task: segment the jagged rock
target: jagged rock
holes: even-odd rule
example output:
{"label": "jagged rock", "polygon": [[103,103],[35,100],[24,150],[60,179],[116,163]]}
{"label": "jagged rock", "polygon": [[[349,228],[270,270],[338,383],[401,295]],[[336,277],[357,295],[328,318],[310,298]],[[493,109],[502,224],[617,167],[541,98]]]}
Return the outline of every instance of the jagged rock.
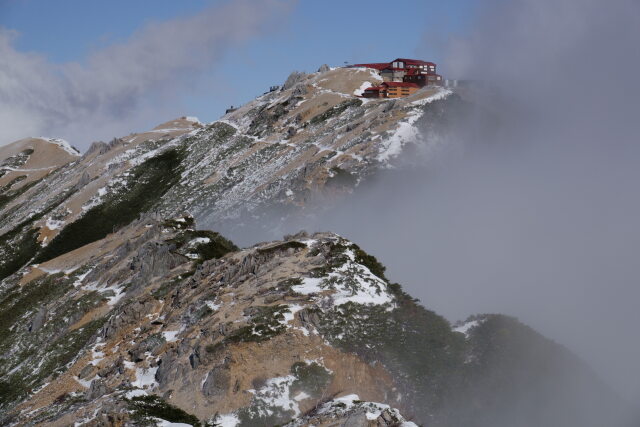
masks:
{"label": "jagged rock", "polygon": [[181,379],[191,370],[191,366],[185,366],[176,356],[173,352],[171,352],[166,354],[160,359],[158,368],[155,375],[155,379],[163,388],[172,383]]}
{"label": "jagged rock", "polygon": [[121,355],[114,363],[104,367],[97,372],[97,375],[102,378],[109,377],[115,375],[124,373],[124,368],[123,363],[124,359]]}
{"label": "jagged rock", "polygon": [[97,379],[92,381],[89,389],[86,393],[86,399],[92,400],[101,397],[109,392],[110,390],[106,383],[103,379]]}
{"label": "jagged rock", "polygon": [[37,312],[33,318],[28,329],[30,333],[31,332],[36,332],[41,329],[44,324],[46,321],[47,315],[47,311],[46,307],[41,307]]}
{"label": "jagged rock", "polygon": [[109,317],[109,319],[101,329],[100,336],[104,339],[109,339],[116,335],[118,331],[127,326],[139,322],[153,305],[153,302],[149,300],[138,300],[130,303],[119,309],[116,316]]}
{"label": "jagged rock", "polygon": [[139,278],[143,283],[147,283],[151,278],[164,275],[170,270],[188,261],[185,257],[172,252],[173,245],[159,245],[155,243],[149,243],[142,246],[135,257],[131,260],[130,269],[137,272]]}
{"label": "jagged rock", "polygon": [[363,411],[359,411],[354,413],[347,415],[342,423],[340,423],[340,426],[349,427],[370,427],[370,425],[365,412]]}
{"label": "jagged rock", "polygon": [[300,83],[295,86],[292,92],[293,96],[296,97],[302,97],[308,93],[309,91],[307,85]]}
{"label": "jagged rock", "polygon": [[386,103],[386,104],[383,108],[383,112],[386,113],[387,113],[393,110],[396,106],[396,101],[394,100],[389,101],[391,102]]}
{"label": "jagged rock", "polygon": [[385,409],[376,420],[379,426],[384,427],[397,425],[400,421],[389,409]]}
{"label": "jagged rock", "polygon": [[90,181],[91,183],[91,178],[89,174],[88,174],[85,170],[75,186],[76,190],[78,190],[82,188],[88,184]]}
{"label": "jagged rock", "polygon": [[136,345],[128,351],[130,355],[133,362],[140,362],[146,359],[146,353],[155,354],[156,350],[167,341],[163,337],[157,334],[153,334]]}
{"label": "jagged rock", "polygon": [[307,74],[303,72],[293,71],[288,77],[282,86],[281,90],[283,91],[291,88],[303,80],[307,77]]}
{"label": "jagged rock", "polygon": [[288,241],[304,239],[309,238],[309,234],[306,230],[302,230],[294,234],[290,234],[284,235],[283,240]]}
{"label": "jagged rock", "polygon": [[314,327],[318,324],[320,320],[318,314],[314,312],[310,312],[307,310],[302,310],[297,313],[298,317],[302,323],[306,327],[310,326]]}
{"label": "jagged rock", "polygon": [[125,426],[129,420],[128,414],[124,413],[117,413],[115,409],[103,408],[95,417],[92,421],[92,427],[104,427]]}
{"label": "jagged rock", "polygon": [[82,379],[86,379],[90,378],[94,376],[96,371],[97,370],[95,366],[91,364],[89,364],[83,368],[78,375],[78,377]]}
{"label": "jagged rock", "polygon": [[326,72],[330,70],[330,68],[327,64],[323,64],[318,68],[317,72],[321,73]]}
{"label": "jagged rock", "polygon": [[224,395],[229,387],[230,383],[230,379],[229,374],[224,365],[216,367],[210,371],[202,385],[202,393],[208,397],[214,397]]}
{"label": "jagged rock", "polygon": [[193,369],[197,369],[200,365],[200,358],[199,349],[200,348],[196,347],[193,353],[189,355],[189,361],[192,368]]}
{"label": "jagged rock", "polygon": [[97,141],[92,143],[87,151],[84,156],[85,157],[93,153],[97,153],[99,155],[105,154],[107,152],[112,148],[110,145],[102,141]]}

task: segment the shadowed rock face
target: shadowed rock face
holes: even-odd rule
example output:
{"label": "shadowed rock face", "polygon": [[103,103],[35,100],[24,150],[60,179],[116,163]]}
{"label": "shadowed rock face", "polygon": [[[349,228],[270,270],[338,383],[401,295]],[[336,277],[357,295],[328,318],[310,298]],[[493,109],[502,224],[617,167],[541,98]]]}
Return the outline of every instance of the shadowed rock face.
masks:
{"label": "shadowed rock face", "polygon": [[[387,282],[382,265],[352,242],[330,233],[302,234],[240,250],[214,233],[204,238],[190,217],[160,222],[145,217],[85,250],[81,257],[63,256],[27,270],[40,275],[21,286],[19,276],[9,278],[2,296],[2,400],[5,423],[63,423],[67,420],[113,419],[119,417],[130,422],[168,413],[168,420],[180,411],[204,421],[236,420],[238,425],[335,425],[391,426],[407,421],[399,411],[427,425],[489,425],[494,422],[510,423],[525,414],[534,418],[538,404],[548,409],[546,421],[581,419],[585,426],[606,420],[617,401],[583,364],[567,351],[511,318],[495,315],[477,316],[455,330],[441,317],[421,307],[397,285]],[[601,410],[601,419],[579,407],[588,396],[571,394],[570,381],[581,383]],[[208,259],[211,248],[199,245],[215,245],[222,255]],[[15,292],[44,296],[39,300],[16,297]],[[45,273],[57,267],[67,273]],[[561,409],[572,408],[570,415]]]}
{"label": "shadowed rock face", "polygon": [[[94,145],[84,156],[50,168],[45,180],[31,182],[5,198],[0,212],[0,424],[135,425],[159,421],[252,426],[289,425],[412,426],[408,419],[431,426],[546,425],[604,425],[620,403],[575,356],[511,318],[497,315],[478,316],[455,328],[386,279],[384,266],[357,245],[333,233],[300,234],[242,249],[214,231],[198,229],[190,211],[208,222],[244,227],[242,218],[272,209],[285,213],[299,209],[317,197],[332,197],[354,191],[362,180],[389,166],[408,142],[402,138],[420,126],[426,134],[454,124],[448,113],[466,107],[461,99],[444,90],[424,91],[406,99],[365,101],[350,96],[355,90],[377,78],[369,70],[323,68],[318,74],[293,74],[282,89],[263,96],[207,126],[183,118],[169,122],[149,132]],[[30,153],[21,151],[8,156],[13,168],[28,164]],[[594,392],[589,395],[574,393],[569,383]]]}

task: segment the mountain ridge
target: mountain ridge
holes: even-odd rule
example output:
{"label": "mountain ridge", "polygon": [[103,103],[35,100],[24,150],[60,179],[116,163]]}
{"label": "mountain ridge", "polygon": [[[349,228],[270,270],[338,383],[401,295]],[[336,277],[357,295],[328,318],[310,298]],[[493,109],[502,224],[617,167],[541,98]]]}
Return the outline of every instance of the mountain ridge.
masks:
{"label": "mountain ridge", "polygon": [[[436,426],[528,425],[528,421],[551,425],[559,419],[596,426],[619,408],[615,397],[576,356],[512,318],[499,315],[481,315],[458,327],[426,308],[385,277],[385,266],[354,243],[334,233],[298,234],[241,249],[218,233],[196,228],[196,220],[243,227],[243,215],[256,216],[274,206],[289,212],[304,208],[318,193],[333,199],[357,190],[360,182],[391,166],[408,144],[431,144],[440,133],[439,121],[455,122],[460,96],[444,88],[426,89],[401,100],[363,100],[353,95],[377,77],[367,69],[328,69],[314,74],[293,73],[280,91],[269,92],[207,125],[186,116],[163,124],[150,131],[93,144],[81,157],[74,157],[23,187],[3,187],[0,223],[0,403],[0,423],[11,425],[163,425],[168,422],[204,423],[236,426],[301,425],[410,426],[412,422]],[[594,392],[574,396],[566,384],[575,382]],[[595,414],[584,402],[596,402],[603,414]],[[541,407],[550,408],[548,415],[535,413]]]}

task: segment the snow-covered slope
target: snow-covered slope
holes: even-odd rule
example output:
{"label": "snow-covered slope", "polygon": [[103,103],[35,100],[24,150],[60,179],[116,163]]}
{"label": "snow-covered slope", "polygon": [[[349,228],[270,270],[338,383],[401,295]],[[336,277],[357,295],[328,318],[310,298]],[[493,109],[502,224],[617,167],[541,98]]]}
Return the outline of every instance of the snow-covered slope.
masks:
{"label": "snow-covered slope", "polygon": [[[380,168],[386,168],[401,151],[404,144],[415,140],[417,133],[412,126],[423,113],[426,104],[446,97],[450,93],[444,89],[425,89],[405,100],[370,100],[354,97],[352,91],[376,78],[369,70],[335,69],[326,72],[300,76],[290,87],[261,96],[219,120],[204,126],[189,117],[165,123],[149,132],[129,135],[106,144],[96,144],[78,161],[59,170],[45,182],[39,183],[22,196],[12,199],[4,209],[0,230],[6,231],[15,220],[46,208],[54,197],[64,198],[53,215],[60,224],[67,224],[76,220],[87,210],[100,204],[105,196],[121,191],[131,173],[131,169],[164,152],[174,149],[180,158],[175,170],[167,172],[180,175],[175,184],[164,196],[156,209],[166,215],[174,215],[186,210],[200,216],[210,216],[218,219],[236,218],[243,212],[250,212],[267,205],[280,204],[291,207],[303,205],[311,194],[333,194],[351,190],[360,181]],[[56,230],[42,228],[49,241],[57,234]],[[47,217],[39,225],[46,226]]]}

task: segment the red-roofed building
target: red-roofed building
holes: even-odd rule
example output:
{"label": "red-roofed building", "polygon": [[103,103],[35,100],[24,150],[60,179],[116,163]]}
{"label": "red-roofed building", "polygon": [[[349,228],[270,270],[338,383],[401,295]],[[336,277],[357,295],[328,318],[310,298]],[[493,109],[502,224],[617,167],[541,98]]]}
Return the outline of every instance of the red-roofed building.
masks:
{"label": "red-roofed building", "polygon": [[409,96],[421,88],[418,84],[409,82],[385,82],[380,85],[386,88],[386,98],[396,98]]}
{"label": "red-roofed building", "polygon": [[386,88],[382,86],[375,86],[367,88],[363,92],[362,97],[367,98],[382,98],[386,97]]}
{"label": "red-roofed building", "polygon": [[409,96],[419,90],[420,86],[414,83],[406,82],[383,82],[381,85],[368,88],[363,92],[363,97],[368,98],[396,98]]}
{"label": "red-roofed building", "polygon": [[379,71],[383,69],[388,67],[390,63],[366,63],[364,64],[355,64],[350,66],[350,67],[363,68],[370,68],[375,69]]}
{"label": "red-roofed building", "polygon": [[351,67],[365,67],[377,70],[382,78],[384,82],[403,82],[414,83],[421,87],[429,85],[441,85],[443,82],[442,76],[436,73],[436,63],[421,60],[404,58],[398,58],[388,63],[376,63],[356,64]]}

